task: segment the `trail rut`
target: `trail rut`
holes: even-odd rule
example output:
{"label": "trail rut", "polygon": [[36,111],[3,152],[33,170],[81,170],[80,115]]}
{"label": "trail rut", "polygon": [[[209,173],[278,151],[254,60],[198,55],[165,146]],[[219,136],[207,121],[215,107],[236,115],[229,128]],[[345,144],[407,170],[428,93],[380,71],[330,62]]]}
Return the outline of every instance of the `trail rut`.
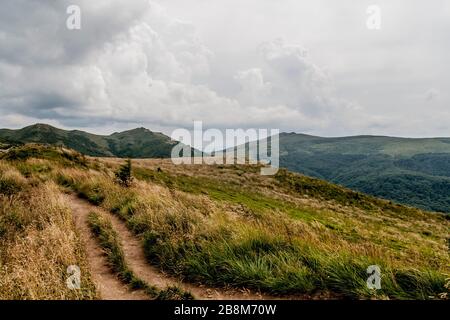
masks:
{"label": "trail rut", "polygon": [[182,282],[162,272],[158,269],[147,262],[141,241],[133,233],[129,231],[124,222],[114,215],[79,198],[74,195],[64,195],[66,204],[72,209],[76,224],[86,242],[86,248],[92,275],[99,289],[103,299],[130,299],[135,300],[149,298],[142,292],[136,291],[130,292],[127,287],[117,279],[108,266],[101,249],[92,235],[88,226],[87,217],[91,211],[95,211],[100,212],[110,218],[112,224],[117,233],[122,244],[126,262],[133,271],[139,278],[160,289],[164,289],[169,286],[177,286],[192,293],[196,299],[233,300],[250,300],[273,299],[275,298],[249,291],[243,291],[232,289],[213,288],[205,286]]}
{"label": "trail rut", "polygon": [[74,196],[68,195],[63,195],[64,201],[72,210],[75,224],[85,245],[88,263],[93,280],[99,292],[101,299],[108,300],[149,300],[148,296],[142,291],[130,291],[128,287],[119,280],[110,268],[106,259],[106,257],[91,232],[88,223],[88,214],[92,209]]}

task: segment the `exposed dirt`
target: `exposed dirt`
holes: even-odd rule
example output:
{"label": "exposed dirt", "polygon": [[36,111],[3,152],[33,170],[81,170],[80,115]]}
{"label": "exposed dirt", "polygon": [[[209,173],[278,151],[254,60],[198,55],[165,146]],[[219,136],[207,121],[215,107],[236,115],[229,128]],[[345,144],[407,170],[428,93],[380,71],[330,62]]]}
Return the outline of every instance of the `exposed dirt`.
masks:
{"label": "exposed dirt", "polygon": [[251,293],[250,291],[242,292],[234,290],[229,290],[210,288],[202,286],[197,286],[193,284],[182,282],[168,275],[163,273],[155,267],[150,265],[147,261],[144,252],[143,247],[139,239],[129,231],[124,222],[115,216],[108,213],[114,228],[118,234],[123,246],[126,260],[131,268],[139,278],[161,289],[171,286],[177,285],[186,291],[190,291],[197,299],[213,299],[217,300],[228,299],[260,299],[267,298],[259,294]]}
{"label": "exposed dirt", "polygon": [[142,290],[138,291],[132,291],[118,279],[109,266],[105,256],[101,248],[92,234],[89,227],[87,219],[92,207],[76,197],[72,195],[63,195],[64,202],[72,209],[74,219],[76,226],[85,245],[87,257],[92,278],[99,292],[101,299],[108,300],[148,300],[149,298]]}
{"label": "exposed dirt", "polygon": [[159,271],[156,267],[150,265],[147,261],[140,240],[128,230],[124,222],[117,217],[73,195],[63,195],[67,204],[73,211],[76,224],[86,243],[86,248],[92,275],[99,289],[103,299],[147,299],[144,293],[138,291],[132,292],[128,290],[126,285],[120,283],[108,266],[102,251],[91,234],[87,221],[88,213],[94,210],[108,216],[111,220],[113,226],[117,233],[122,244],[127,264],[139,278],[160,289],[164,289],[169,286],[178,286],[183,289],[192,293],[196,299],[233,300],[250,300],[273,299],[275,298],[246,290],[244,290],[214,288],[183,282]]}

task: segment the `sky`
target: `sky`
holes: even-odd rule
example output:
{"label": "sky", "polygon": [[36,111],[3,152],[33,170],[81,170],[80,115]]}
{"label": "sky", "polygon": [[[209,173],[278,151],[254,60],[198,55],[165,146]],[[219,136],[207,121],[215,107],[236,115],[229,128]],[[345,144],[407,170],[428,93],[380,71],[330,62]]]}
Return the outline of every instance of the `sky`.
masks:
{"label": "sky", "polygon": [[[192,129],[194,121],[203,121],[204,128],[263,128],[325,136],[343,136],[364,134],[415,137],[450,136],[450,64],[448,60],[450,45],[450,1],[394,0],[323,0],[311,1],[289,0],[55,0],[2,0],[0,7],[0,128],[19,128],[36,123],[46,123],[66,129],[79,129],[101,134],[141,127],[169,134],[177,128]],[[69,5],[77,5],[80,9],[80,29],[71,30],[67,26]],[[367,27],[367,20],[374,17],[367,7],[374,5],[379,9],[379,30]]]}

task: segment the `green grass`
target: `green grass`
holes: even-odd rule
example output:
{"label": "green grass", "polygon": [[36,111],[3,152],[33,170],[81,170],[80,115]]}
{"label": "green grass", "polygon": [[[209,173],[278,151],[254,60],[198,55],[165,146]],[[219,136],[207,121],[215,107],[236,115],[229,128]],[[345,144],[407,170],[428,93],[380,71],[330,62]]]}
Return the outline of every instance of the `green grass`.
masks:
{"label": "green grass", "polygon": [[[442,293],[448,292],[445,281],[448,276],[448,221],[443,216],[397,205],[318,180],[282,171],[275,177],[260,177],[255,167],[238,166],[196,167],[176,167],[167,162],[155,162],[154,168],[134,166],[133,173],[135,180],[127,189],[114,182],[114,172],[118,161],[99,160],[102,170],[95,170],[88,162],[89,171],[79,167],[64,168],[59,162],[55,162],[51,175],[60,185],[73,190],[93,203],[118,215],[135,234],[143,238],[143,245],[149,262],[167,272],[196,283],[258,290],[276,295],[303,294],[310,295],[323,294],[336,297],[363,298],[424,299],[439,298]],[[366,284],[368,265],[379,265],[382,271],[382,289],[377,291],[369,290]],[[134,282],[126,272],[124,278]]]}
{"label": "green grass", "polygon": [[[146,253],[150,261],[162,268],[183,276],[192,281],[198,281],[213,285],[253,288],[274,294],[313,294],[319,292],[331,292],[336,296],[343,296],[351,298],[378,298],[389,297],[397,299],[427,299],[431,297],[437,298],[436,294],[444,291],[445,275],[429,271],[416,271],[405,269],[393,269],[381,261],[375,261],[368,257],[361,256],[357,258],[345,252],[333,253],[322,251],[305,243],[291,243],[282,237],[259,233],[241,235],[238,242],[219,234],[207,237],[201,235],[194,239],[174,244],[170,236],[148,232],[144,234]],[[378,291],[369,290],[366,285],[367,276],[366,270],[369,265],[380,265],[383,273],[382,289]],[[216,238],[215,242],[209,239]]]}
{"label": "green grass", "polygon": [[53,169],[50,164],[40,163],[28,163],[22,162],[17,165],[17,168],[24,177],[29,178],[36,174],[46,174],[50,173]]}
{"label": "green grass", "polygon": [[76,181],[61,174],[57,174],[56,178],[56,182],[60,185],[71,189],[76,192],[79,197],[88,200],[92,204],[96,205],[100,205],[104,200],[106,196],[105,193],[98,184],[93,185],[87,181]]}
{"label": "green grass", "polygon": [[[224,227],[213,234],[200,234],[194,239],[173,242],[172,233],[188,231],[173,229],[168,233],[150,229],[148,224],[137,223],[133,215],[136,209],[136,200],[127,200],[123,207],[114,208],[114,212],[122,212],[122,216],[136,232],[144,233],[146,251],[150,261],[162,268],[183,276],[193,281],[202,281],[212,285],[228,285],[253,288],[276,294],[308,293],[312,294],[318,291],[329,291],[352,298],[388,297],[402,299],[425,299],[436,296],[440,291],[445,291],[445,275],[425,269],[417,272],[413,269],[392,267],[381,259],[376,261],[367,256],[356,257],[345,251],[332,253],[319,250],[301,241],[294,244],[283,236],[277,239],[263,233],[255,234],[249,239],[241,239],[245,234],[239,234],[239,242],[233,242],[232,232]],[[176,175],[135,167],[135,174],[137,178],[155,182],[173,189],[200,195],[206,195],[216,200],[242,204],[255,212],[270,212],[274,210],[285,212],[291,217],[305,221],[322,221],[326,227],[350,241],[367,241],[353,229],[343,229],[341,225],[322,220],[317,212],[308,215],[308,210],[300,210],[291,204],[231,186],[222,180],[214,182],[210,179]],[[344,189],[322,182],[281,171],[281,176],[276,177],[282,186],[313,197],[336,201],[341,204],[377,212],[381,209],[397,215],[402,214],[406,217],[420,217],[419,211]],[[366,282],[367,277],[366,268],[374,263],[383,266],[385,288],[375,293],[367,289]],[[400,242],[392,240],[389,245],[392,250],[402,250],[406,248]],[[239,229],[239,226],[233,225],[226,228]],[[303,191],[296,190],[296,186],[301,186]],[[172,226],[176,225],[174,221],[167,221]],[[293,179],[286,183],[286,178]]]}
{"label": "green grass", "polygon": [[108,219],[95,212],[91,212],[89,215],[88,220],[91,230],[98,240],[101,246],[105,252],[109,263],[114,272],[118,275],[121,280],[135,290],[140,289],[144,290],[150,297],[160,300],[188,300],[193,298],[191,294],[184,291],[176,287],[170,287],[164,290],[160,290],[153,286],[138,278],[126,263],[122,247],[118,238],[118,236],[111,223]]}
{"label": "green grass", "polygon": [[292,217],[309,221],[316,220],[321,220],[319,213],[304,208],[300,208],[294,204],[271,197],[262,194],[254,191],[248,190],[243,186],[236,186],[231,183],[212,178],[200,177],[194,177],[183,175],[176,175],[165,172],[160,172],[136,166],[133,170],[133,175],[138,179],[154,182],[175,189],[190,193],[207,195],[213,199],[219,201],[223,201],[243,206],[244,210],[246,209],[248,215],[256,217],[261,217],[266,213],[275,210],[280,210],[286,212]]}
{"label": "green grass", "polygon": [[16,161],[22,162],[28,159],[44,159],[56,162],[67,167],[87,167],[87,160],[84,155],[74,151],[69,151],[62,149],[58,147],[46,147],[39,145],[30,144],[30,145],[21,146],[12,148],[7,152],[3,154],[0,154],[0,159],[8,161]]}

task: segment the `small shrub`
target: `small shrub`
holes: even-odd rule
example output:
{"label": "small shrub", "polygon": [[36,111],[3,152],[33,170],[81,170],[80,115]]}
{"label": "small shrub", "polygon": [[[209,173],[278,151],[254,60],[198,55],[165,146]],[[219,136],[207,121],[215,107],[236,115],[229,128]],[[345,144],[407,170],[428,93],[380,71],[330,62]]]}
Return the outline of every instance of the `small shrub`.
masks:
{"label": "small shrub", "polygon": [[115,175],[117,180],[120,185],[127,187],[129,187],[132,181],[131,169],[132,169],[131,159],[127,159],[125,163],[116,171]]}

